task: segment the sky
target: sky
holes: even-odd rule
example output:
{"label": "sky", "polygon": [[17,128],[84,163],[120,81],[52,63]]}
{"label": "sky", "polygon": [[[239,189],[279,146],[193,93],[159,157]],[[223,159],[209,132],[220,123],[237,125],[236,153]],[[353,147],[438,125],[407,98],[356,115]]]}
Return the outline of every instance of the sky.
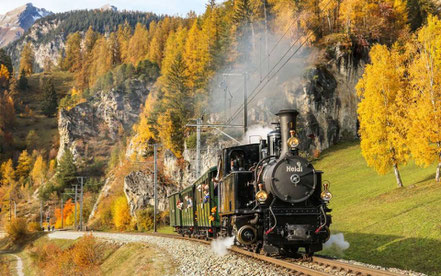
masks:
{"label": "sky", "polygon": [[30,2],[35,6],[39,8],[44,8],[47,10],[54,12],[61,12],[78,9],[93,9],[98,8],[106,4],[112,5],[118,8],[118,10],[135,10],[160,14],[178,15],[185,16],[190,11],[194,11],[199,14],[205,10],[205,5],[209,0],[11,0],[0,0],[0,14],[4,14],[9,11]]}

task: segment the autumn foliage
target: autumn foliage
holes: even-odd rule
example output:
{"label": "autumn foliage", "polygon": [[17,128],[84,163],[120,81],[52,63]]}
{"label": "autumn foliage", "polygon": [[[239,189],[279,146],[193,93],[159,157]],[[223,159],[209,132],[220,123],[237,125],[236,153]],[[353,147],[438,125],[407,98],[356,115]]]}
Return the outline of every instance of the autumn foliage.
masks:
{"label": "autumn foliage", "polygon": [[112,213],[113,223],[118,230],[125,230],[129,227],[131,220],[131,215],[130,217],[129,209],[126,197],[122,195],[115,200],[112,205],[112,210],[111,208]]}
{"label": "autumn foliage", "polygon": [[44,243],[43,245],[32,248],[31,253],[32,262],[43,271],[45,275],[97,275],[101,274],[99,265],[103,262],[103,252],[102,248],[96,239],[91,235],[86,235],[80,239],[72,246],[63,250],[53,242]]}
{"label": "autumn foliage", "polygon": [[[75,203],[72,202],[72,199],[68,199],[64,205],[63,209],[63,213],[61,213],[61,209],[59,208],[55,208],[55,216],[56,220],[55,225],[56,228],[61,228],[62,224],[64,226],[62,227],[70,226],[74,225],[75,219]],[[79,215],[79,210],[77,213],[77,218]],[[63,216],[63,224],[61,220],[61,219]]]}
{"label": "autumn foliage", "polygon": [[356,88],[361,99],[358,110],[360,125],[361,144],[362,152],[368,164],[373,167],[380,173],[385,173],[393,167],[397,176],[398,185],[402,186],[397,168],[399,164],[404,164],[410,156],[414,158],[417,164],[425,166],[437,161],[436,180],[440,182],[441,174],[441,93],[439,89],[441,85],[441,20],[435,16],[429,16],[427,24],[405,43],[395,44],[390,48],[379,45],[374,46],[371,51],[371,64],[367,66],[364,74]]}

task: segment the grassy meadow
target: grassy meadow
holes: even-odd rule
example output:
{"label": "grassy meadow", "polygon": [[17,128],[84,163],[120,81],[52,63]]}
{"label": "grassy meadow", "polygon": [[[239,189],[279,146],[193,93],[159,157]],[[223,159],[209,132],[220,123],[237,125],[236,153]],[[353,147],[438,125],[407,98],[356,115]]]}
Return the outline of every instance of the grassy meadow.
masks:
{"label": "grassy meadow", "polygon": [[441,275],[441,183],[436,183],[434,179],[435,173],[435,165],[425,168],[417,167],[413,162],[399,168],[405,188],[397,188],[395,177],[392,171],[386,175],[379,175],[365,164],[358,142],[347,142],[336,146],[323,153],[319,160],[315,162],[315,168],[324,171],[323,179],[331,182],[330,190],[334,196],[330,205],[332,209],[333,221],[331,228],[332,233],[343,233],[346,241],[350,242],[350,247],[343,252],[339,251],[335,247],[324,251],[322,253],[384,266],[408,269],[433,275]]}

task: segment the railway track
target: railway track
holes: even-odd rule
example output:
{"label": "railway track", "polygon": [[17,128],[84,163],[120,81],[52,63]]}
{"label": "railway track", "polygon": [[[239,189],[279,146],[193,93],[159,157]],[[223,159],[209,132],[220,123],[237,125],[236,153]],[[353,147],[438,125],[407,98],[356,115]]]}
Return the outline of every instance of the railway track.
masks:
{"label": "railway track", "polygon": [[[376,269],[363,266],[346,263],[330,259],[319,257],[313,257],[311,261],[300,261],[292,259],[282,259],[266,256],[245,250],[239,247],[233,246],[230,251],[256,259],[291,270],[297,275],[319,276],[340,275],[371,276],[392,276],[401,275],[389,271]],[[194,242],[198,242],[203,244],[210,245],[211,241],[180,236],[172,234],[148,234],[150,235],[168,238],[172,238],[186,240]]]}

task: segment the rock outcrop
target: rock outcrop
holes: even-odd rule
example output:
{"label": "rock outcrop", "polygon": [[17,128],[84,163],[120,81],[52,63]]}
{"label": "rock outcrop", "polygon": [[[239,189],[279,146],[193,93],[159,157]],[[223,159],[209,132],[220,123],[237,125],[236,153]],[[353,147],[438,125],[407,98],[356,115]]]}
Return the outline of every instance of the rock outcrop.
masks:
{"label": "rock outcrop", "polygon": [[[127,175],[124,179],[124,192],[126,196],[130,209],[131,215],[136,217],[136,211],[140,209],[144,209],[150,206],[154,206],[154,175],[152,172],[134,171]],[[167,186],[158,184],[157,189],[158,210],[162,211],[168,208],[167,195],[171,192],[171,188]]]}
{"label": "rock outcrop", "polygon": [[57,158],[60,159],[67,147],[73,154],[76,161],[80,162],[88,159],[94,156],[109,156],[109,146],[113,145],[125,133],[130,132],[132,125],[137,121],[141,106],[144,102],[149,92],[148,84],[138,80],[130,80],[130,94],[124,90],[114,89],[107,91],[99,91],[87,102],[79,104],[71,109],[67,110],[62,109],[59,114],[58,127],[60,138],[60,146]]}

